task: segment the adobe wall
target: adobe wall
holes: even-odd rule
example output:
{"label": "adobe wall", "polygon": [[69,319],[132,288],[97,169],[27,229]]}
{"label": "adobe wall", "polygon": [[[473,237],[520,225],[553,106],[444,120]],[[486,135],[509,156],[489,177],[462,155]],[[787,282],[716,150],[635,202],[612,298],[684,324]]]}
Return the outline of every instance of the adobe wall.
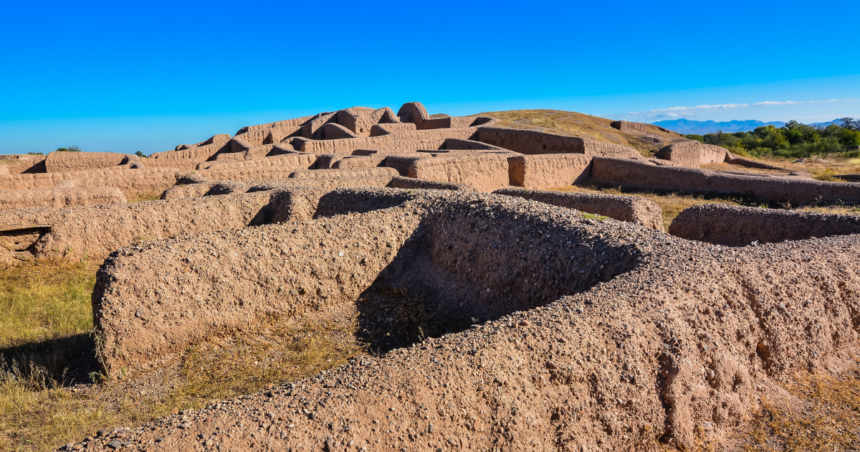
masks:
{"label": "adobe wall", "polygon": [[385,167],[374,167],[372,168],[333,169],[305,170],[299,170],[292,173],[289,177],[298,179],[321,178],[345,178],[368,177],[387,176],[394,177],[399,175],[396,169]]}
{"label": "adobe wall", "polygon": [[510,184],[530,189],[542,189],[572,185],[590,178],[591,157],[578,154],[541,154],[537,155],[524,155],[508,157]]}
{"label": "adobe wall", "polygon": [[149,159],[196,159],[199,161],[205,161],[210,159],[216,154],[220,152],[229,152],[232,146],[229,135],[216,135],[208,140],[204,141],[205,145],[193,146],[186,149],[155,153],[148,156]]}
{"label": "adobe wall", "polygon": [[[318,129],[317,134],[317,139],[323,140],[346,139],[358,138],[360,136],[349,129],[337,123],[327,123]],[[364,136],[369,136],[369,133]]]}
{"label": "adobe wall", "polygon": [[181,235],[241,228],[253,224],[264,224],[272,217],[269,208],[271,193],[262,192],[236,195],[214,196],[191,199],[176,199],[125,204],[107,204],[87,207],[37,208],[0,211],[0,229],[30,225],[50,225],[51,229],[36,242],[33,251],[33,258],[61,258],[68,255],[77,258],[87,256],[99,259],[106,257],[119,248],[141,242]]}
{"label": "adobe wall", "polygon": [[200,197],[208,193],[212,186],[218,182],[210,182],[205,182],[188,184],[182,184],[178,183],[172,187],[168,189],[162,194],[161,199],[169,200],[172,199],[179,199]]}
{"label": "adobe wall", "polygon": [[229,186],[229,193],[238,193],[266,191],[296,187],[312,187],[330,190],[342,188],[373,187],[385,187],[390,185],[395,177],[389,174],[361,177],[323,177],[301,178],[243,179],[241,184],[235,184],[225,185],[224,181],[206,182],[184,185],[178,185],[165,192],[163,199],[179,199],[214,195],[216,189],[222,195]]}
{"label": "adobe wall", "polygon": [[337,112],[337,122],[351,132],[354,136],[363,137],[371,136],[371,131],[374,126],[381,122],[386,123],[400,123],[399,119],[389,107],[386,107],[375,110],[367,107],[354,107]]}
{"label": "adobe wall", "polygon": [[270,167],[305,169],[315,168],[318,159],[316,155],[312,154],[293,153],[238,161],[220,161],[204,162],[198,165],[197,170],[220,170],[243,169]]}
{"label": "adobe wall", "polygon": [[45,161],[46,171],[50,173],[82,171],[97,169],[107,168],[140,161],[139,156],[117,153],[74,152],[59,152],[55,151],[48,154]]}
{"label": "adobe wall", "polygon": [[860,219],[855,215],[843,215],[761,208],[744,207],[722,204],[707,204],[690,207],[684,210],[674,219],[669,228],[669,233],[685,239],[729,246],[745,246],[757,241],[761,244],[860,233]]}
{"label": "adobe wall", "polygon": [[0,210],[17,209],[23,209],[35,207],[53,207],[58,208],[72,206],[86,206],[119,203],[127,203],[126,198],[118,188],[112,187],[80,188],[76,187],[56,188],[36,190],[26,190],[0,191]]}
{"label": "adobe wall", "polygon": [[694,140],[689,140],[672,144],[661,149],[655,154],[655,157],[670,161],[680,166],[698,168],[701,164],[722,163],[729,159],[730,154],[727,149],[717,146],[707,145]]}
{"label": "adobe wall", "polygon": [[405,168],[405,174],[401,172],[402,176],[426,180],[457,184],[463,184],[473,187],[479,191],[489,192],[500,188],[507,187],[509,182],[507,155],[483,153],[478,154],[465,154],[443,155],[423,158],[390,156],[386,161],[387,166],[397,168]]}
{"label": "adobe wall", "polygon": [[448,190],[469,192],[473,192],[477,191],[473,187],[463,184],[458,184],[411,178],[409,177],[395,176],[387,186],[388,188],[430,190]]}
{"label": "adobe wall", "polygon": [[9,170],[5,164],[0,164],[0,176],[10,175],[11,174]]}
{"label": "adobe wall", "polygon": [[640,153],[634,149],[615,144],[605,143],[583,138],[558,135],[537,131],[490,127],[479,127],[477,131],[476,140],[523,154],[543,154],[566,153],[583,154],[591,156],[599,156],[643,159]]}
{"label": "adobe wall", "polygon": [[414,123],[399,123],[386,123],[376,124],[371,127],[370,136],[380,136],[395,133],[411,132],[418,129]]}
{"label": "adobe wall", "polygon": [[278,143],[287,137],[300,135],[303,125],[314,119],[316,116],[307,116],[298,118],[270,123],[259,125],[243,127],[235,134],[234,139],[240,139],[252,146],[274,143]]}
{"label": "adobe wall", "polygon": [[838,200],[846,202],[860,202],[860,185],[849,183],[824,182],[806,178],[749,173],[744,174],[669,166],[660,166],[644,161],[595,157],[592,166],[592,180],[596,183],[609,186],[642,189],[735,195],[751,197],[759,201],[789,203],[794,206],[811,204],[818,202],[834,202]]}
{"label": "adobe wall", "polygon": [[351,154],[356,150],[366,150],[387,151],[395,153],[402,153],[419,149],[437,149],[444,140],[449,138],[462,139],[468,139],[475,134],[476,128],[466,128],[462,129],[448,129],[422,130],[372,137],[367,137],[345,140],[309,140],[301,138],[291,140],[293,147],[302,152],[320,154]]}
{"label": "adobe wall", "polygon": [[20,156],[17,156],[17,162],[3,165],[9,172],[9,174],[36,173],[42,173],[46,172],[45,163],[46,156],[28,155],[24,155]]}
{"label": "adobe wall", "polygon": [[612,127],[624,132],[639,133],[646,133],[648,124],[641,123],[635,122],[630,122],[623,120],[618,121],[614,121],[610,123],[611,127]]}
{"label": "adobe wall", "polygon": [[202,160],[192,158],[186,159],[154,159],[144,158],[140,160],[144,167],[149,168],[171,168],[188,171],[195,170]]}
{"label": "adobe wall", "polygon": [[635,224],[663,232],[662,209],[656,204],[641,197],[586,193],[531,190],[516,188],[506,188],[493,192],[497,194],[521,198],[529,200],[603,216]]}
{"label": "adobe wall", "polygon": [[126,197],[134,197],[141,193],[141,189],[146,193],[158,191],[159,194],[171,186],[176,182],[179,172],[176,168],[156,168],[130,169],[119,167],[110,169],[94,170],[63,173],[24,174],[5,176],[0,176],[0,190],[31,190],[52,188],[62,181],[67,180],[74,180],[77,187],[104,187],[113,186],[121,189]]}

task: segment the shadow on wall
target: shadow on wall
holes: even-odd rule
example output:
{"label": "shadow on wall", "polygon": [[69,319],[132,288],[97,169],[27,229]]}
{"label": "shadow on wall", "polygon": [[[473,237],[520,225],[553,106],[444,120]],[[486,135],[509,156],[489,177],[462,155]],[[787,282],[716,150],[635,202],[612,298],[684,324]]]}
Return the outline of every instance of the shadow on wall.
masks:
{"label": "shadow on wall", "polygon": [[598,241],[575,228],[538,223],[535,229],[520,226],[498,227],[511,218],[462,212],[444,211],[429,215],[404,243],[391,263],[380,272],[374,281],[356,300],[359,317],[357,339],[367,344],[372,352],[382,353],[435,337],[468,329],[472,325],[494,320],[517,311],[524,311],[548,304],[564,296],[587,291],[598,283],[607,281],[634,268],[637,262],[627,247]]}

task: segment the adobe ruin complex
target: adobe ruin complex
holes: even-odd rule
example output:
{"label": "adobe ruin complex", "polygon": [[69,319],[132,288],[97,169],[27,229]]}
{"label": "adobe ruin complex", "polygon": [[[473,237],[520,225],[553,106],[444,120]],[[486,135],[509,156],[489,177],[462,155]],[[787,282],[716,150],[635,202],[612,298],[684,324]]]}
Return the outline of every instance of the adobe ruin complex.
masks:
{"label": "adobe ruin complex", "polygon": [[[701,169],[710,163],[763,166],[717,147],[686,141],[671,143],[650,159],[623,145],[538,131],[503,128],[493,118],[431,116],[415,101],[395,110],[358,107],[245,128],[144,158],[112,153],[55,153],[0,167],[0,262],[10,265],[27,258],[104,258],[92,300],[103,370],[112,375],[135,375],[157,368],[206,338],[272,318],[351,318],[360,312],[364,331],[388,332],[383,354],[365,357],[313,377],[153,422],[125,433],[123,450],[446,450],[529,451],[656,450],[663,446],[735,448],[734,433],[765,401],[790,403],[792,396],[780,386],[799,370],[838,374],[854,365],[860,320],[860,223],[853,217],[706,205],[684,211],[665,232],[660,207],[639,197],[555,192],[546,189],[588,182],[615,187],[735,195],[766,202],[800,205],[824,201],[860,202],[860,184],[815,181],[807,174],[771,167],[769,174]],[[391,287],[422,300],[435,328],[420,342],[393,322],[376,301]],[[619,121],[610,126],[631,134],[657,133],[655,126]],[[161,196],[158,201],[128,202],[142,196]]]}

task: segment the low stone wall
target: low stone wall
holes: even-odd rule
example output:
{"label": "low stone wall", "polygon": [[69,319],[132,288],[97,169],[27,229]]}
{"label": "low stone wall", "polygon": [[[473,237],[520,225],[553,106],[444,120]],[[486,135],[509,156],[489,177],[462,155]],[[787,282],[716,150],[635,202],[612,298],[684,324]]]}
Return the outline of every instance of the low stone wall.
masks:
{"label": "low stone wall", "polygon": [[577,154],[545,154],[541,155],[525,155],[508,157],[510,184],[530,189],[542,189],[572,185],[590,177],[591,157]]}
{"label": "low stone wall", "polygon": [[689,140],[672,144],[663,148],[655,154],[655,157],[673,162],[677,165],[681,166],[697,168],[703,164],[718,163],[722,163],[729,159],[730,154],[727,149],[717,146],[704,144],[694,140]]}
{"label": "low stone wall", "polygon": [[526,199],[552,205],[608,217],[621,221],[629,222],[660,231],[664,231],[661,208],[656,204],[641,197],[586,193],[531,190],[516,188],[508,188],[495,191],[494,193]]}
{"label": "low stone wall", "polygon": [[76,152],[59,152],[55,151],[48,154],[45,162],[46,172],[53,173],[83,171],[98,169],[108,168],[130,163],[140,162],[140,158],[135,155],[116,153]]}
{"label": "low stone wall", "polygon": [[112,187],[80,188],[71,187],[69,188],[58,188],[35,190],[0,191],[0,210],[33,208],[34,207],[51,207],[88,206],[104,204],[127,203],[126,198],[118,188]]}
{"label": "low stone wall", "polygon": [[463,154],[441,155],[437,157],[404,157],[390,156],[386,161],[387,166],[397,169],[401,176],[447,183],[468,185],[480,191],[488,192],[509,186],[508,162],[506,154],[476,153]]}
{"label": "low stone wall", "polygon": [[800,177],[776,176],[761,174],[743,174],[666,166],[660,166],[644,161],[595,157],[592,166],[592,182],[607,186],[654,190],[733,195],[749,197],[762,202],[789,203],[794,206],[805,205],[820,202],[860,202],[860,185],[849,183],[824,182]]}
{"label": "low stone wall", "polygon": [[722,204],[706,204],[691,207],[684,210],[674,219],[669,228],[669,233],[682,238],[729,246],[744,246],[754,243],[772,243],[793,240],[803,240],[812,238],[854,234],[860,233],[860,217],[852,215],[829,214],[772,209],[744,207]]}
{"label": "low stone wall", "polygon": [[622,145],[600,142],[590,139],[557,135],[549,133],[536,131],[493,127],[479,127],[477,134],[477,140],[519,153],[526,154],[546,154],[565,153],[584,154],[590,156],[598,156],[622,158],[644,158],[636,150]]}

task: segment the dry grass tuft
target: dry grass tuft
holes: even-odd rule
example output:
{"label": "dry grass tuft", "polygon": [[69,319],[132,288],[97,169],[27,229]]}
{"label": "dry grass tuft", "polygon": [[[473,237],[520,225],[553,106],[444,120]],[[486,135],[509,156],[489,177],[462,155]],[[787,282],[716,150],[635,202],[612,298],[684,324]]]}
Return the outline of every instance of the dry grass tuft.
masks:
{"label": "dry grass tuft", "polygon": [[860,423],[860,372],[853,375],[840,378],[810,374],[797,376],[792,384],[785,388],[800,401],[799,407],[789,408],[777,407],[771,404],[765,404],[762,410],[748,427],[745,451],[817,451],[856,450],[860,449],[860,431],[857,427]]}
{"label": "dry grass tuft", "polygon": [[0,268],[0,337],[4,358],[0,363],[0,450],[40,451],[57,447],[71,440],[80,441],[101,429],[138,426],[169,413],[174,409],[201,408],[217,400],[255,392],[270,386],[315,374],[324,369],[341,365],[364,350],[364,346],[355,339],[356,322],[352,320],[337,322],[312,322],[300,319],[282,322],[275,319],[256,327],[204,341],[181,358],[155,371],[129,379],[108,381],[101,378],[94,356],[90,298],[98,265],[84,263],[35,261],[16,267]]}
{"label": "dry grass tuft", "polygon": [[141,193],[136,196],[128,199],[127,202],[130,203],[153,201],[161,200],[161,195],[153,193]]}

